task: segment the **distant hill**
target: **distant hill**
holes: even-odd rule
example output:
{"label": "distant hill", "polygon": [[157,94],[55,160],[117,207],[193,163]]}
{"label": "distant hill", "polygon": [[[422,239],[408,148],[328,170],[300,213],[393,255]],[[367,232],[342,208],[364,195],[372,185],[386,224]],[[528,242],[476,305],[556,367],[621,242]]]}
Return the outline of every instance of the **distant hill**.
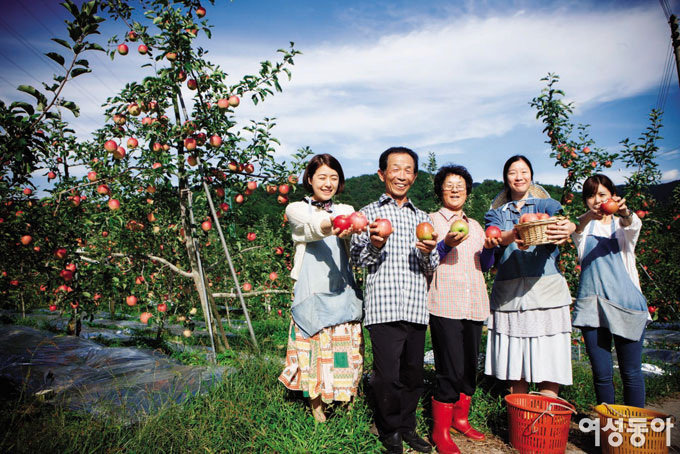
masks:
{"label": "distant hill", "polygon": [[[376,173],[348,178],[345,183],[345,191],[336,197],[337,202],[349,204],[357,210],[378,199],[384,191],[384,183],[379,180]],[[260,186],[249,199],[248,210],[242,213],[242,222],[255,224],[265,222],[277,224],[281,222],[281,206],[274,202],[276,196],[266,195]],[[494,180],[485,180],[480,183],[474,183],[472,193],[468,198],[465,209],[467,214],[481,223],[493,199],[503,189],[503,182]],[[441,205],[435,197],[433,187],[433,175],[421,170],[413,186],[409,192],[409,196],[416,206],[426,212],[432,212],[438,210]],[[670,199],[673,190],[680,182],[678,181],[656,185],[650,188],[651,193],[662,205]],[[305,193],[304,188],[299,184],[289,195],[290,202],[301,200]],[[560,199],[562,190],[560,186],[541,184],[555,199]],[[618,186],[616,190],[622,193],[626,192],[624,186]],[[580,204],[580,194],[575,194],[575,202]]]}

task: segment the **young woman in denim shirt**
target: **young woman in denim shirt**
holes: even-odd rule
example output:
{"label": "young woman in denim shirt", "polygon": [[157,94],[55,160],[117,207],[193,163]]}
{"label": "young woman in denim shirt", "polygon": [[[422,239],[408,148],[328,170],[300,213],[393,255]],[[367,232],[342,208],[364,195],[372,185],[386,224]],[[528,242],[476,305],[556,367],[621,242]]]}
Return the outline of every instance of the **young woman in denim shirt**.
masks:
{"label": "young woman in denim shirt", "polygon": [[571,322],[569,308],[571,297],[567,283],[557,268],[559,253],[557,245],[565,242],[577,227],[571,221],[563,220],[548,227],[547,234],[552,244],[525,246],[514,228],[523,213],[546,213],[551,216],[561,214],[562,206],[540,186],[532,184],[533,168],[525,156],[517,155],[510,158],[505,164],[503,172],[505,191],[498,196],[485,216],[486,225],[501,228],[502,236],[496,275],[490,299],[491,311],[488,327],[485,373],[510,382],[510,393],[526,393],[530,382],[537,383],[540,391],[546,395],[557,396],[559,385],[572,385],[571,356]]}

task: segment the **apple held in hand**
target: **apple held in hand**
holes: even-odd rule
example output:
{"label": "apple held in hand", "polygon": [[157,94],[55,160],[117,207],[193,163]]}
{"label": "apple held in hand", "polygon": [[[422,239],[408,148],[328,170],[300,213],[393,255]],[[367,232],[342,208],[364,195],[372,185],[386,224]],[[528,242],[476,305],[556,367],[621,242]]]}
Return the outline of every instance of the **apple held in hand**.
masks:
{"label": "apple held in hand", "polygon": [[333,223],[333,227],[339,229],[341,232],[346,230],[352,227],[352,224],[351,215],[340,215],[336,217],[335,217],[332,222]]}
{"label": "apple held in hand", "polygon": [[501,229],[495,226],[490,226],[485,230],[485,234],[487,238],[498,238],[500,239],[502,235]]}
{"label": "apple held in hand", "polygon": [[601,211],[605,213],[610,215],[615,213],[619,210],[619,206],[617,202],[610,198],[601,204],[600,207]]}
{"label": "apple held in hand", "polygon": [[429,240],[433,239],[432,235],[434,231],[434,227],[428,222],[423,222],[418,224],[416,228],[416,236],[420,241]]}
{"label": "apple held in hand", "polygon": [[391,222],[387,219],[383,218],[378,218],[374,221],[377,228],[377,235],[383,238],[387,238],[392,232],[392,226]]}
{"label": "apple held in hand", "polygon": [[461,219],[455,221],[451,224],[450,231],[451,232],[462,233],[466,236],[469,232],[469,227],[468,223]]}
{"label": "apple held in hand", "polygon": [[353,212],[349,217],[352,227],[355,232],[363,231],[368,224],[368,221],[364,213],[360,212]]}
{"label": "apple held in hand", "polygon": [[550,215],[546,213],[536,213],[538,220],[542,220],[549,219],[550,217]]}

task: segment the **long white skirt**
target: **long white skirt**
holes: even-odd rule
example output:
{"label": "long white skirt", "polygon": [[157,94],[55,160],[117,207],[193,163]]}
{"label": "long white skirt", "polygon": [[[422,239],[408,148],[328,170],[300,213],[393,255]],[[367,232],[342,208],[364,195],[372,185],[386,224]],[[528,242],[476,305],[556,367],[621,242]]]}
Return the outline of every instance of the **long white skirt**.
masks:
{"label": "long white skirt", "polygon": [[524,380],[531,383],[540,383],[546,381],[557,383],[563,385],[572,385],[571,346],[571,336],[569,332],[535,337],[513,337],[490,330],[488,331],[485,366],[485,374],[493,376],[501,380]]}

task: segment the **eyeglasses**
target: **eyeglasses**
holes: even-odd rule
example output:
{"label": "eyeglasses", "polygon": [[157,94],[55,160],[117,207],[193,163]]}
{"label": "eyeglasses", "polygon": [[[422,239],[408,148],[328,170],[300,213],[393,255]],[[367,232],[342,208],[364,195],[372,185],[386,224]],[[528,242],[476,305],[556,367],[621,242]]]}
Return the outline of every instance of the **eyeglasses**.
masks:
{"label": "eyeglasses", "polygon": [[466,190],[466,185],[462,184],[458,184],[456,185],[449,185],[443,186],[443,190],[446,191],[452,192],[454,191],[461,192]]}

